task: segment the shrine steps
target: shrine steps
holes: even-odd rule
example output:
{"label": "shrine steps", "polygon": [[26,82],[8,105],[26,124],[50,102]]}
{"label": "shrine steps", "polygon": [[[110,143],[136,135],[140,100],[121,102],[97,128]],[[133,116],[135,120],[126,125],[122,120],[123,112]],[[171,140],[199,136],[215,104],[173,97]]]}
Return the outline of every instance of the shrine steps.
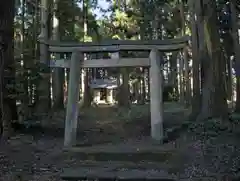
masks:
{"label": "shrine steps", "polygon": [[170,143],[166,145],[162,146],[161,144],[155,143],[149,140],[144,140],[138,141],[134,140],[136,141],[130,141],[124,142],[117,144],[106,144],[91,146],[84,147],[78,146],[65,149],[66,154],[70,153],[77,157],[78,159],[83,160],[106,161],[129,161],[136,162],[143,161],[163,162],[167,160],[174,155],[175,146],[174,145]]}
{"label": "shrine steps", "polygon": [[177,166],[173,167],[168,165],[168,160],[175,155],[174,148],[175,150],[175,144],[163,144],[157,143],[145,138],[144,140],[136,140],[126,141],[121,143],[115,144],[107,144],[88,146],[78,146],[64,149],[64,154],[69,155],[69,154],[76,160],[81,160],[81,162],[86,163],[80,166],[76,167],[68,168],[64,169],[62,176],[63,180],[106,180],[123,180],[132,181],[136,180],[163,181],[173,181],[177,180],[175,174],[178,170]]}
{"label": "shrine steps", "polygon": [[169,174],[166,170],[167,168],[161,164],[153,163],[148,163],[120,162],[89,162],[84,164],[80,167],[70,168],[64,169],[64,171],[60,177],[64,180],[92,180],[107,181],[105,180],[111,181],[115,180],[136,181],[142,180],[149,181],[173,181],[177,180],[176,176],[173,174]]}

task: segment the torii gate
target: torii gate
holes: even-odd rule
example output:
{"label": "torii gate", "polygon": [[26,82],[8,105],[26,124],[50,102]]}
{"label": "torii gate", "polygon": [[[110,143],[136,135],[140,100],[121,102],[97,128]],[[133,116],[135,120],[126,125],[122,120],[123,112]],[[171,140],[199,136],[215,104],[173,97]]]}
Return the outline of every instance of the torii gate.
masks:
{"label": "torii gate", "polygon": [[[47,45],[49,53],[72,53],[71,60],[63,60],[63,59],[51,61],[50,66],[55,67],[70,68],[68,96],[67,109],[66,114],[65,125],[64,146],[68,147],[75,145],[76,140],[78,111],[79,110],[78,103],[79,94],[80,68],[116,67],[150,67],[150,100],[151,122],[151,136],[154,140],[161,141],[163,138],[163,109],[162,92],[163,90],[161,64],[160,66],[161,59],[160,52],[174,51],[182,49],[187,45],[189,38],[188,36],[176,39],[143,41],[137,40],[114,40],[97,43],[64,43],[53,41],[41,41],[41,45]],[[112,59],[98,59],[84,60],[83,53],[102,52],[118,52],[121,51],[150,51],[149,58],[126,58],[112,57]]]}

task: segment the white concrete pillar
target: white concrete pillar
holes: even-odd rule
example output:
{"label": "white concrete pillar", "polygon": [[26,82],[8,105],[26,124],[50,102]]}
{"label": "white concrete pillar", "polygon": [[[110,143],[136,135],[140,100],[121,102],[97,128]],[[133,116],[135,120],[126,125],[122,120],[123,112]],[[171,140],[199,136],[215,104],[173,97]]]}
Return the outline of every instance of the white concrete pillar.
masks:
{"label": "white concrete pillar", "polygon": [[113,102],[113,89],[107,89],[106,92],[107,96],[106,94],[106,102],[110,104],[114,103]]}
{"label": "white concrete pillar", "polygon": [[76,143],[77,126],[79,106],[78,104],[79,98],[79,91],[80,71],[80,63],[83,59],[83,54],[80,52],[73,52],[71,57],[70,68],[69,82],[68,97],[66,115],[65,126],[64,145],[66,147],[74,146]]}
{"label": "white concrete pillar", "polygon": [[153,139],[158,141],[162,141],[163,137],[163,104],[162,95],[163,83],[161,67],[160,62],[160,55],[157,49],[153,49],[150,53],[150,101],[151,121],[151,136]]}
{"label": "white concrete pillar", "polygon": [[93,95],[94,97],[93,98],[95,103],[98,104],[100,101],[100,94],[101,96],[100,91],[99,89],[93,89]]}

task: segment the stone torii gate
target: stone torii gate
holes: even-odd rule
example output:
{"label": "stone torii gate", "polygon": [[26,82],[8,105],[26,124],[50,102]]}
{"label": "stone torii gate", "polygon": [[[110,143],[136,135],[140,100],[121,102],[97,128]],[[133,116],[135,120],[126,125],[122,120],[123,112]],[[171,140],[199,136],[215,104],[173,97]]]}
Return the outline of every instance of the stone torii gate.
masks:
{"label": "stone torii gate", "polygon": [[[154,140],[161,141],[163,138],[163,110],[162,91],[163,87],[161,66],[160,64],[161,60],[160,52],[174,51],[182,49],[187,45],[189,38],[188,36],[176,39],[143,41],[133,40],[114,40],[97,43],[67,43],[52,41],[41,41],[42,45],[48,48],[49,53],[72,53],[71,60],[60,59],[58,60],[51,60],[50,66],[55,67],[70,68],[68,96],[65,124],[64,146],[68,147],[75,145],[76,141],[78,113],[79,109],[78,104],[79,94],[80,68],[117,67],[150,67],[150,101],[151,123],[151,136]],[[108,59],[98,59],[84,60],[83,53],[112,52],[118,52],[120,51],[150,51],[149,58],[123,58],[119,57]]]}

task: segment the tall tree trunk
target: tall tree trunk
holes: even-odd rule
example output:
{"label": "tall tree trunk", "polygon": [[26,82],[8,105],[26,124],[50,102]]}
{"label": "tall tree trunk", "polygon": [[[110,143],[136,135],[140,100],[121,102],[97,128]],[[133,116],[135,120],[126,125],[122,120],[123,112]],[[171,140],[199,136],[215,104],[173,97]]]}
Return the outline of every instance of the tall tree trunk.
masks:
{"label": "tall tree trunk", "polygon": [[143,94],[142,95],[144,103],[145,103],[148,98],[149,90],[147,76],[148,78],[148,68],[143,68],[142,70],[143,78],[142,76],[143,85],[142,90],[143,88]]}
{"label": "tall tree trunk", "polygon": [[[55,68],[53,69],[52,80],[52,87],[53,93],[52,91],[53,97],[53,109],[57,110],[58,109],[63,109],[64,107],[64,69],[62,68]],[[56,12],[53,15],[53,39],[56,40],[60,40],[61,35],[62,33],[64,37],[63,31],[58,31],[63,28],[60,23],[61,23],[61,17],[57,17]],[[62,2],[61,1],[55,0],[54,2],[55,8],[53,9],[55,9],[59,8],[58,4]],[[60,54],[55,54],[55,58],[57,59],[61,59]],[[60,11],[64,11],[62,8]],[[61,5],[60,7],[62,7]]]}
{"label": "tall tree trunk", "polygon": [[172,54],[170,58],[170,72],[168,85],[172,86],[174,90],[175,95],[177,95],[178,97],[179,93],[178,85],[177,72],[177,58],[178,52],[176,51],[174,52],[172,52]]}
{"label": "tall tree trunk", "polygon": [[234,54],[235,62],[236,80],[237,85],[236,90],[236,97],[237,97],[236,101],[235,112],[240,113],[240,56],[239,47],[239,43],[238,26],[237,28],[238,20],[238,14],[236,10],[235,3],[231,2],[231,11],[232,29],[232,36],[234,47]]}
{"label": "tall tree trunk", "polygon": [[[146,98],[148,100],[150,99],[150,95],[149,91],[150,87],[150,82],[148,81],[149,77],[148,74],[149,76],[149,68],[147,67],[143,67],[142,70],[142,74],[143,74],[142,78],[143,84],[143,92],[142,96],[145,103]],[[140,31],[140,38],[141,40],[145,40],[148,38],[145,35],[148,33],[147,30],[148,23],[149,21],[145,19],[144,19],[142,23],[141,22]],[[141,1],[140,4],[140,12],[142,12],[141,17],[144,17],[145,8],[145,4],[144,1]]]}
{"label": "tall tree trunk", "polygon": [[179,56],[177,60],[179,66],[178,71],[178,75],[179,91],[179,100],[181,104],[184,104],[184,98],[185,100],[184,91],[184,78],[183,80],[184,72],[184,61],[180,54],[179,55]]}
{"label": "tall tree trunk", "polygon": [[0,124],[1,132],[4,136],[5,135],[5,131],[8,132],[11,124],[11,120],[17,120],[17,116],[16,99],[11,96],[9,96],[17,93],[13,90],[7,89],[6,90],[7,84],[13,84],[11,85],[15,88],[15,80],[14,57],[13,43],[14,31],[13,26],[14,24],[15,4],[14,0],[10,0],[8,1],[0,1],[0,81],[1,79],[0,86],[0,107],[1,119]]}
{"label": "tall tree trunk", "polygon": [[21,107],[22,113],[21,112],[22,116],[23,116],[21,121],[28,119],[28,115],[29,107],[28,109],[29,101],[29,97],[30,99],[32,98],[30,94],[29,96],[29,91],[28,86],[29,88],[28,81],[28,72],[26,71],[28,62],[27,63],[28,58],[26,56],[24,50],[25,52],[25,19],[26,1],[24,0],[22,0],[21,9],[22,12],[21,17],[21,24],[22,22],[21,29],[22,36],[21,49],[21,58],[23,61],[23,68],[22,66],[23,72],[22,77],[26,79],[25,80],[23,83],[23,87],[25,94],[21,101],[22,103]]}
{"label": "tall tree trunk", "polygon": [[[57,110],[59,109],[63,109],[64,107],[64,69],[62,68],[54,68],[52,77],[52,81],[53,97],[53,109]],[[59,55],[58,57],[60,57]]]}
{"label": "tall tree trunk", "polygon": [[[199,117],[200,120],[204,119],[213,118],[218,118],[227,119],[228,115],[228,106],[227,106],[225,85],[226,77],[226,69],[224,57],[222,53],[220,41],[220,37],[219,30],[217,24],[216,1],[209,0],[201,2],[204,7],[204,13],[202,17],[204,20],[204,38],[206,47],[206,51],[208,58],[203,60],[203,64],[204,78],[202,90],[202,100],[201,111]],[[203,11],[203,6],[202,9]]]}
{"label": "tall tree trunk", "polygon": [[145,76],[145,70],[143,66],[142,68],[140,68],[141,73],[139,79],[140,89],[140,93],[141,93],[139,102],[140,104],[144,104],[146,99],[146,86],[144,78]]}
{"label": "tall tree trunk", "polygon": [[[40,74],[40,79],[37,88],[38,99],[36,103],[35,112],[36,112],[38,116],[44,116],[48,114],[49,110],[51,107],[50,88],[50,75],[49,60],[50,58],[47,45],[41,43],[40,48],[40,65],[41,69]],[[48,10],[48,1],[46,0],[41,0],[41,36],[38,37],[43,41],[47,41],[49,37],[49,33],[48,18],[49,15]]]}
{"label": "tall tree trunk", "polygon": [[[84,99],[83,105],[84,107],[88,107],[91,106],[92,99],[91,90],[90,92],[89,82],[90,78],[89,69],[83,69],[82,73],[83,75],[82,74],[83,81],[82,79],[82,84],[85,84],[82,87],[84,91],[83,92],[83,101]],[[88,18],[89,4],[89,0],[84,0],[83,3],[83,7],[84,19],[83,23],[84,31],[84,42],[85,40],[85,39],[88,35]],[[87,59],[87,54],[84,54],[84,59]]]}
{"label": "tall tree trunk", "polygon": [[200,110],[201,99],[200,92],[200,77],[199,73],[200,63],[200,58],[201,54],[199,52],[199,47],[200,41],[199,43],[198,27],[199,27],[201,23],[198,14],[199,8],[194,0],[190,0],[189,3],[190,10],[191,24],[192,44],[192,60],[193,64],[192,67],[193,87],[192,107],[192,113],[190,116],[190,120],[194,120],[197,117]]}
{"label": "tall tree trunk", "polygon": [[[184,68],[185,68],[184,73],[184,77],[185,93],[185,100],[186,106],[189,106],[191,97],[189,77],[189,67],[188,56],[188,52],[187,47],[184,47],[183,51],[182,54],[183,52]],[[184,2],[181,0],[180,1],[180,10],[182,31],[182,36],[185,36],[186,34],[185,16],[184,11]]]}
{"label": "tall tree trunk", "polygon": [[227,56],[227,63],[226,61],[227,67],[227,73],[228,71],[226,79],[227,85],[226,85],[228,100],[232,101],[231,102],[232,107],[230,108],[233,108],[233,86],[232,71],[232,61],[230,56]]}
{"label": "tall tree trunk", "polygon": [[130,106],[130,102],[129,101],[130,97],[129,86],[129,73],[127,68],[121,68],[122,80],[122,84],[119,88],[119,92],[118,103],[119,106],[127,107]]}
{"label": "tall tree trunk", "polygon": [[[146,91],[147,84],[146,83],[146,69],[149,69],[145,67],[140,67],[140,72],[141,76],[139,78],[139,82],[141,86],[141,100],[139,100],[141,104],[144,104],[145,103],[147,94]],[[145,34],[146,28],[146,21],[144,21],[140,26],[140,40],[146,40]],[[144,4],[140,4],[140,9],[141,7],[142,12],[145,12],[143,11],[144,9]],[[144,14],[142,14],[142,17],[144,17]]]}

